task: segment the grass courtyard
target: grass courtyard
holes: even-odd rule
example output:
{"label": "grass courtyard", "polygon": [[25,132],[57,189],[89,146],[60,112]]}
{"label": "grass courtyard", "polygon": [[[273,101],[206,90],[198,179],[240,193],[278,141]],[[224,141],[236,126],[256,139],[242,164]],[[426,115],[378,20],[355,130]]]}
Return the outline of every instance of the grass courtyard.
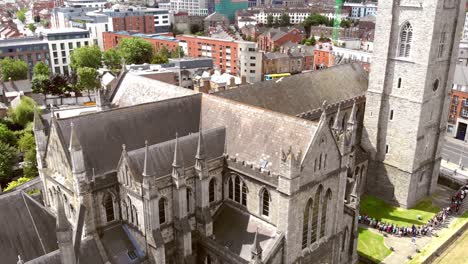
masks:
{"label": "grass courtyard", "polygon": [[384,241],[384,237],[381,235],[364,228],[359,228],[358,245],[358,254],[368,258],[368,259],[372,260],[377,263],[382,262],[387,256],[391,254],[391,250],[385,246]]}
{"label": "grass courtyard", "polygon": [[[361,200],[360,207],[360,214],[379,219],[384,222],[391,223],[401,226],[411,226],[412,224],[419,225],[426,224],[426,222],[442,209],[432,204],[431,200],[427,199],[420,202],[414,207],[410,209],[405,209],[392,206],[381,200],[372,196],[365,195]],[[420,221],[417,216],[422,216]]]}
{"label": "grass courtyard", "polygon": [[468,254],[467,250],[468,242],[468,230],[463,233],[463,234],[460,238],[455,241],[452,246],[447,249],[441,257],[434,261],[434,263],[441,264],[448,264],[465,263],[468,259]]}

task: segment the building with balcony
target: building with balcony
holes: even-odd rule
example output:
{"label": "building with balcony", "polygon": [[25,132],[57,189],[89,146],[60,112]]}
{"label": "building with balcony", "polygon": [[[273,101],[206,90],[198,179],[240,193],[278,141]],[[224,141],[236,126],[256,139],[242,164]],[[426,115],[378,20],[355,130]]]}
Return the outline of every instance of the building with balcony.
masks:
{"label": "building with balcony", "polygon": [[457,65],[455,69],[453,85],[452,89],[452,93],[450,101],[450,106],[448,116],[447,134],[451,136],[460,140],[467,140],[468,112],[468,66]]}
{"label": "building with balcony", "polygon": [[32,76],[34,66],[37,62],[41,61],[45,63],[50,66],[49,48],[48,44],[43,37],[21,37],[23,38],[1,39],[0,42],[0,59],[7,58],[19,59],[27,63],[29,68],[28,74],[31,79]]}
{"label": "building with balcony", "polygon": [[51,29],[42,31],[42,33],[47,42],[50,54],[50,62],[51,69],[53,73],[58,73],[67,75],[71,72],[70,63],[70,56],[73,49],[78,48],[84,46],[88,46],[96,44],[94,39],[91,38],[88,30],[81,29],[75,28],[68,28],[64,29]]}

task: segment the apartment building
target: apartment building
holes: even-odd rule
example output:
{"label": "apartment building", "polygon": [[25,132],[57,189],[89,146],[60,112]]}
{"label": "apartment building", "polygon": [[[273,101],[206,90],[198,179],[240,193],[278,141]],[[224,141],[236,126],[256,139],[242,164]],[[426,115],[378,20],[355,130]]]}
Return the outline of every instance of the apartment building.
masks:
{"label": "apartment building", "polygon": [[169,10],[174,13],[182,12],[186,12],[190,15],[197,16],[206,16],[213,12],[214,8],[214,0],[207,0],[209,1],[203,0],[171,0],[168,2],[162,3],[158,3],[158,7]]}
{"label": "apartment building", "polygon": [[238,42],[220,39],[188,35],[182,35],[177,37],[187,48],[186,54],[190,57],[208,57],[213,58],[214,66],[226,72],[234,75],[239,73],[238,60],[239,56],[239,47]]}
{"label": "apartment building", "polygon": [[29,77],[32,77],[33,68],[36,63],[41,61],[50,66],[49,48],[47,43],[43,37],[22,37],[24,38],[2,39],[0,41],[0,59],[9,58],[18,59],[23,61],[28,64],[29,72]]}
{"label": "apartment building", "polygon": [[450,106],[448,115],[447,134],[451,136],[460,140],[467,140],[468,114],[468,67],[461,65],[457,65],[455,69]]}
{"label": "apartment building", "polygon": [[179,46],[179,40],[175,38],[153,34],[154,35],[148,34],[134,34],[124,31],[119,32],[107,32],[103,33],[104,45],[104,50],[109,50],[107,49],[113,48],[117,46],[121,39],[125,38],[138,37],[142,38],[152,44],[154,52],[158,52],[162,47],[164,47],[171,51],[175,51]]}
{"label": "apartment building", "polygon": [[107,4],[107,0],[68,0],[64,1],[64,6],[67,7],[88,7],[101,8],[105,8],[106,4]]}
{"label": "apartment building", "polygon": [[[301,24],[306,18],[312,14],[317,13],[327,17],[331,19],[335,17],[335,10],[326,8],[296,6],[284,7],[267,7],[263,6],[261,7],[252,7],[246,10],[236,12],[236,21],[240,21],[238,20],[248,18],[255,20],[258,24],[267,24],[267,20],[270,15],[275,19],[280,20],[283,14],[288,14],[290,18],[290,24]],[[341,19],[348,15],[345,13],[341,15]]]}
{"label": "apartment building", "polygon": [[51,69],[53,73],[58,73],[68,75],[71,70],[69,65],[71,52],[76,48],[97,44],[94,39],[91,38],[88,30],[81,29],[75,28],[66,28],[64,29],[50,29],[42,31],[42,33],[47,42],[50,54],[50,61]]}
{"label": "apartment building", "polygon": [[250,83],[254,83],[262,81],[262,63],[263,59],[262,52],[258,52],[257,46],[255,42],[239,41],[238,43],[239,65],[240,72],[239,73],[240,76],[245,76],[246,81]]}
{"label": "apartment building", "polygon": [[377,13],[377,4],[372,2],[354,3],[347,2],[343,4],[343,10],[349,13],[349,17],[355,19],[357,19],[365,17],[371,15],[376,15]]}

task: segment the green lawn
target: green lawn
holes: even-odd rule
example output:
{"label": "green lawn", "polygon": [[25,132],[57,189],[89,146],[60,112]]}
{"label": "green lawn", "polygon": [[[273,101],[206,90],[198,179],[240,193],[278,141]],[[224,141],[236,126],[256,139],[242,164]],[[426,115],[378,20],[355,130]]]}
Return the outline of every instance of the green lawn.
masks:
{"label": "green lawn", "polygon": [[[409,209],[405,209],[392,206],[377,198],[370,196],[365,195],[361,200],[360,207],[360,214],[364,214],[388,223],[392,223],[401,226],[409,226],[413,224],[418,225],[426,224],[428,220],[432,218],[436,213],[440,211],[440,208],[432,204],[431,200],[424,200],[419,203],[413,208]],[[422,219],[418,221],[418,215],[420,215]]]}
{"label": "green lawn", "polygon": [[358,245],[358,254],[366,257],[372,260],[377,263],[382,262],[387,256],[391,254],[391,250],[385,246],[384,241],[384,237],[381,235],[373,232],[369,230],[363,228],[359,228]]}

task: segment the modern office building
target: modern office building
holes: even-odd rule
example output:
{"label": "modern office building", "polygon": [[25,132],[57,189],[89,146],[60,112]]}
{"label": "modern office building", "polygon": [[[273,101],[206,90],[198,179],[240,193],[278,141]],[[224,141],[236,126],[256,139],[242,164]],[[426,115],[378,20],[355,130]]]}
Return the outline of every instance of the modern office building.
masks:
{"label": "modern office building", "polygon": [[40,61],[44,62],[48,65],[50,65],[49,50],[47,42],[45,41],[43,37],[25,37],[21,38],[5,39],[0,40],[0,59],[9,58],[18,59],[23,61],[28,64],[29,72],[29,77],[31,77],[34,65]]}
{"label": "modern office building", "polygon": [[91,38],[88,30],[81,29],[75,28],[68,28],[64,29],[56,29],[44,30],[42,33],[47,41],[50,53],[51,69],[53,73],[58,73],[68,75],[71,70],[69,65],[70,61],[70,56],[73,49],[78,48],[82,46],[87,46],[95,44],[95,40]]}

